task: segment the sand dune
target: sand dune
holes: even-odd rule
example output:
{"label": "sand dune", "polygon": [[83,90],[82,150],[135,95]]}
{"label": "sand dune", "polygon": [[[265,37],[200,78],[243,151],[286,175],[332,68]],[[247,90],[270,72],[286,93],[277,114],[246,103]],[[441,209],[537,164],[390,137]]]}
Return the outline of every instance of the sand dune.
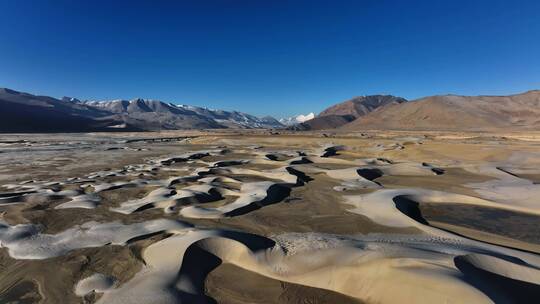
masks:
{"label": "sand dune", "polygon": [[[181,302],[204,303],[208,300],[204,294],[204,276],[220,263],[230,263],[250,271],[275,279],[334,291],[366,301],[389,303],[401,303],[405,299],[419,303],[431,303],[451,299],[456,303],[492,303],[492,297],[501,297],[495,289],[489,291],[487,295],[467,283],[459,270],[453,263],[455,257],[495,274],[505,273],[509,277],[536,284],[540,270],[531,265],[512,263],[498,257],[498,252],[489,253],[481,248],[441,241],[435,244],[428,239],[410,240],[403,238],[379,240],[373,238],[349,240],[321,248],[317,242],[324,242],[324,238],[303,239],[303,235],[278,236],[278,242],[285,244],[288,255],[281,246],[260,247],[262,243],[273,244],[270,240],[262,240],[256,236],[224,231],[192,231],[187,234],[168,238],[149,247],[143,254],[148,267],[121,288],[105,292],[100,303],[130,303],[136,300],[146,304],[146,299],[166,303],[170,298]],[[383,291],[393,289],[391,294]],[[369,286],[369,288],[358,288],[358,286]],[[312,248],[306,247],[306,240]],[[172,290],[165,286],[175,286]],[[304,249],[295,249],[297,245]],[[473,252],[485,252],[480,255]],[[309,259],[304,258],[309,254]]]}
{"label": "sand dune", "polygon": [[11,257],[19,259],[44,259],[66,254],[67,252],[81,248],[98,247],[110,244],[122,245],[134,238],[151,234],[158,232],[179,230],[189,227],[181,222],[163,219],[160,220],[150,221],[128,225],[124,225],[118,222],[104,223],[89,222],[72,228],[55,235],[39,233],[39,227],[30,224],[10,226],[4,223],[0,223],[0,246],[7,248]]}
{"label": "sand dune", "polygon": [[[224,264],[271,281],[298,287],[302,292],[315,291],[367,303],[482,303],[519,302],[539,294],[540,256],[534,252],[540,236],[531,231],[520,237],[521,227],[500,231],[491,227],[482,228],[485,219],[480,218],[473,224],[455,220],[454,209],[465,213],[485,212],[532,222],[540,213],[534,198],[537,186],[531,179],[537,172],[496,150],[497,160],[478,162],[462,156],[459,160],[447,161],[436,153],[448,153],[444,146],[437,151],[437,141],[423,138],[424,144],[410,144],[404,149],[370,149],[375,145],[387,146],[397,142],[415,142],[403,136],[398,139],[362,142],[362,146],[354,146],[354,141],[329,139],[324,143],[296,144],[297,138],[251,149],[241,139],[213,138],[177,144],[159,142],[147,150],[138,150],[142,142],[134,141],[128,153],[144,154],[120,165],[82,170],[62,179],[47,175],[1,184],[0,203],[2,220],[0,227],[1,267],[10,278],[0,275],[0,295],[14,292],[14,286],[36,289],[45,300],[54,291],[65,290],[64,297],[94,303],[212,303],[215,295],[206,288],[207,279]],[[16,283],[32,280],[29,274],[36,267],[52,267],[61,260],[71,272],[53,283],[37,280],[37,287]],[[140,267],[122,275],[126,271],[114,270],[127,259],[138,261]],[[331,234],[317,231],[348,226],[351,232]],[[114,258],[110,253],[125,248],[129,257]],[[226,290],[214,300],[225,303]],[[529,162],[537,158],[531,151]],[[488,145],[485,149],[504,149]]]}
{"label": "sand dune", "polygon": [[92,292],[102,293],[110,289],[114,286],[115,282],[113,278],[97,273],[99,274],[94,274],[78,282],[75,288],[75,294],[80,297],[84,296]]}

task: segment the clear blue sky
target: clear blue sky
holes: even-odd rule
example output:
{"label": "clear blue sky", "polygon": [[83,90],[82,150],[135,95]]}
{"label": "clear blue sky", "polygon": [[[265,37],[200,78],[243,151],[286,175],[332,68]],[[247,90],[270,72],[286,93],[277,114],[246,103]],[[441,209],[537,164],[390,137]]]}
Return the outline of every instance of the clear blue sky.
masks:
{"label": "clear blue sky", "polygon": [[331,104],[358,95],[388,93],[411,99],[434,94],[506,94],[540,88],[540,1],[407,1],[403,0],[341,1],[233,1],[53,1],[0,0],[0,86],[54,97],[73,96],[84,99],[147,98],[226,109],[235,109],[258,115],[270,114],[278,117],[321,110]]}

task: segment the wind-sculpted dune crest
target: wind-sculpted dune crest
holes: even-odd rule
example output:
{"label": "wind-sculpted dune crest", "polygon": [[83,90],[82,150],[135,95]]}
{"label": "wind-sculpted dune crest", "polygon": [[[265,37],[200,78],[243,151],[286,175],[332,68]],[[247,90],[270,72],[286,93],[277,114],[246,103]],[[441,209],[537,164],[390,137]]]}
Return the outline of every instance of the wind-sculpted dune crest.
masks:
{"label": "wind-sculpted dune crest", "polygon": [[[508,281],[519,280],[532,286],[539,283],[537,279],[540,272],[536,266],[509,261],[498,253],[474,245],[448,242],[433,243],[427,238],[412,240],[401,238],[388,239],[362,238],[351,239],[321,247],[316,251],[303,249],[295,250],[295,246],[303,247],[306,241],[314,242],[315,238],[306,239],[301,235],[277,235],[277,245],[271,240],[252,235],[225,231],[191,231],[184,235],[173,236],[149,247],[144,253],[144,259],[148,266],[131,281],[117,289],[106,291],[99,303],[129,303],[146,299],[161,300],[165,303],[173,302],[206,303],[212,301],[205,295],[204,283],[206,275],[221,263],[228,263],[273,279],[333,291],[365,301],[389,303],[401,303],[405,300],[420,303],[432,303],[441,299],[453,299],[457,303],[490,303],[494,300],[511,295],[512,291],[490,289],[481,291],[468,284],[468,280],[478,279],[471,272],[461,273],[464,264],[470,264],[497,275],[504,273]],[[322,235],[316,240],[323,243],[326,236]],[[393,290],[392,294],[385,292],[389,287]],[[318,247],[317,243],[311,243],[307,246]],[[358,288],[358,286],[370,286],[370,288]],[[280,242],[289,247],[282,248]],[[454,259],[459,266],[453,266]]]}

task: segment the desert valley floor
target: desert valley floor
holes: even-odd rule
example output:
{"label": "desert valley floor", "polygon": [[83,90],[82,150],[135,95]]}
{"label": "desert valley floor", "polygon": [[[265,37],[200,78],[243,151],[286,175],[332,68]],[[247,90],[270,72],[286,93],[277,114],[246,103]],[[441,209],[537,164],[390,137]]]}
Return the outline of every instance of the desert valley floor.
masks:
{"label": "desert valley floor", "polygon": [[531,303],[540,296],[540,134],[515,134],[370,132],[354,134],[290,133],[263,131],[193,132],[0,135],[0,303],[494,303]]}

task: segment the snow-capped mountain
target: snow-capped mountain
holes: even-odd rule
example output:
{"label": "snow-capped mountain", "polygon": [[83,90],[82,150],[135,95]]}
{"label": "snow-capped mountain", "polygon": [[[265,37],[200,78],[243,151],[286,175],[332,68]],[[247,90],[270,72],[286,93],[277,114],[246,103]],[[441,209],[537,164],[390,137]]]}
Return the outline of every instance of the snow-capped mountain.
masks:
{"label": "snow-capped mountain", "polygon": [[126,122],[132,124],[143,124],[147,122],[153,124],[152,128],[169,129],[200,128],[281,128],[284,126],[278,121],[271,117],[260,118],[252,115],[236,111],[215,110],[202,107],[187,105],[180,105],[154,100],[143,99],[123,100],[99,101],[81,101],[71,98],[63,98],[65,99],[110,112],[122,117]]}
{"label": "snow-capped mountain", "polygon": [[296,116],[285,118],[280,119],[279,122],[284,125],[289,126],[304,122],[312,119],[315,118],[315,114],[311,112],[312,113],[310,113],[306,115],[301,114]]}
{"label": "snow-capped mountain", "polygon": [[100,101],[82,101],[76,98],[66,97],[59,99],[47,96],[34,95],[5,88],[0,88],[0,132],[58,132],[145,131],[187,129],[244,128],[284,128],[275,118],[267,117],[260,118],[249,114],[236,111],[230,111],[214,110],[196,106],[180,105],[154,100],[141,99]]}

